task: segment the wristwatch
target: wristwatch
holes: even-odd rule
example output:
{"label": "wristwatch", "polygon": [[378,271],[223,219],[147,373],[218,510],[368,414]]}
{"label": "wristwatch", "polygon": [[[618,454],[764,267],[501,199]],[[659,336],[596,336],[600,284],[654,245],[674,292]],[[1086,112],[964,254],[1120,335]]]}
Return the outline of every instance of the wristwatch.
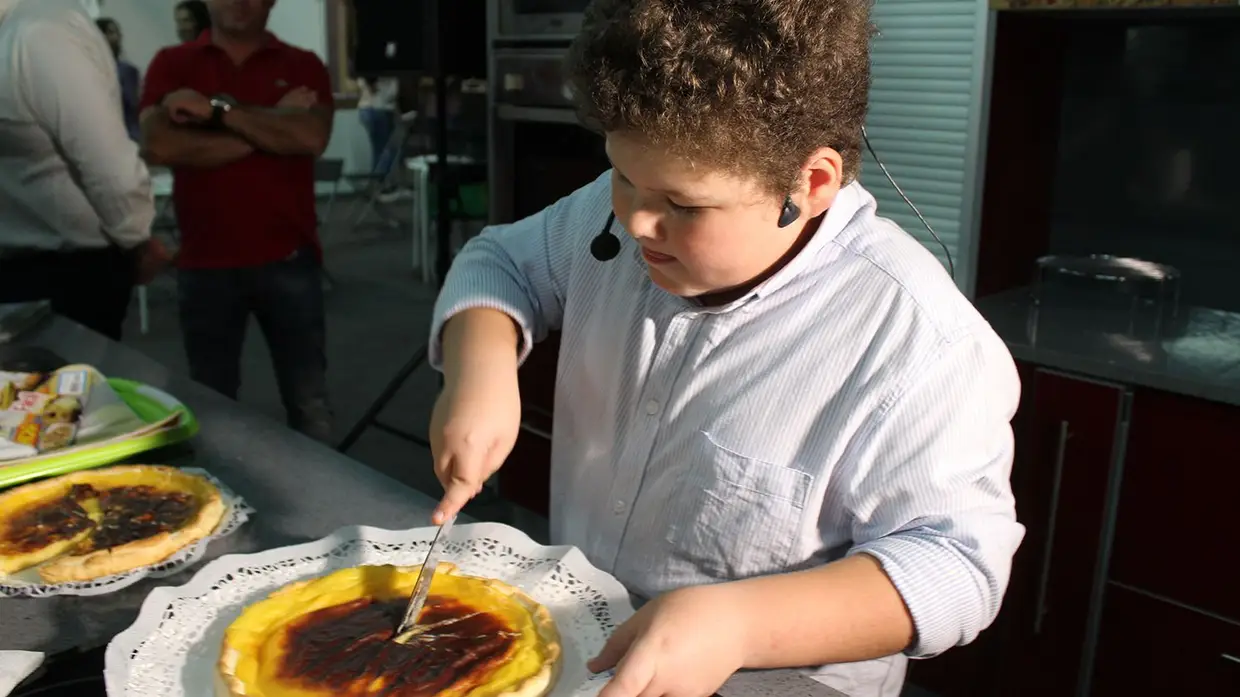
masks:
{"label": "wristwatch", "polygon": [[209,102],[212,108],[212,114],[208,124],[211,128],[222,128],[224,116],[236,106],[236,102],[231,96],[224,94],[221,94],[210,97]]}

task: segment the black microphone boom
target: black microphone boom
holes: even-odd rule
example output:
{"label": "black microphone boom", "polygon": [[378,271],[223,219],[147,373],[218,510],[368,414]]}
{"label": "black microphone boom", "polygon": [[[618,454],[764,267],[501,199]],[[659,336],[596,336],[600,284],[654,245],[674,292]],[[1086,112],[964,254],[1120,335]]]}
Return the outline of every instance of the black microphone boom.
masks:
{"label": "black microphone boom", "polygon": [[611,230],[615,216],[613,211],[609,216],[601,233],[591,241],[590,252],[595,259],[602,262],[609,261],[618,256],[621,250],[621,241]]}

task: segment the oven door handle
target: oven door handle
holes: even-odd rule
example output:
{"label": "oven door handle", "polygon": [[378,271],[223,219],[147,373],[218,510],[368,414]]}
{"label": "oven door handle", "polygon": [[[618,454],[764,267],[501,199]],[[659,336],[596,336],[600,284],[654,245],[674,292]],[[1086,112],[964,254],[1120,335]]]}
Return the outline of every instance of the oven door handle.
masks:
{"label": "oven door handle", "polygon": [[501,104],[496,107],[496,117],[505,121],[540,123],[556,123],[578,125],[579,121],[573,109],[563,108],[531,107]]}

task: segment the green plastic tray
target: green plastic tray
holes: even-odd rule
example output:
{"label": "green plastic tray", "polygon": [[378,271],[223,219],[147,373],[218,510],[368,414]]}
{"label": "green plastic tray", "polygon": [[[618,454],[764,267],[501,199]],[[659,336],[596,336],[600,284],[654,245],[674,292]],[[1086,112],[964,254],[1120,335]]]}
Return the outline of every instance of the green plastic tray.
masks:
{"label": "green plastic tray", "polygon": [[179,425],[174,428],[128,440],[49,457],[25,464],[6,466],[0,465],[0,489],[34,480],[115,463],[136,454],[184,441],[194,436],[199,431],[199,424],[190,410],[172,396],[158,389],[136,382],[119,378],[108,378],[108,383],[117,394],[140,418],[148,423],[158,422],[178,411],[183,413]]}

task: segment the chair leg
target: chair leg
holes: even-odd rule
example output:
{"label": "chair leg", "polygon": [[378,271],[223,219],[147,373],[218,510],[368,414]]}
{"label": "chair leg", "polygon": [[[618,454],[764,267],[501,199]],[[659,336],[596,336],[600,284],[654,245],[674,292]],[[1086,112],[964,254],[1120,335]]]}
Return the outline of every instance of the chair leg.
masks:
{"label": "chair leg", "polygon": [[324,219],[328,225],[332,225],[332,219],[331,215],[339,188],[339,180],[333,182],[333,187],[327,203],[327,209],[324,215]]}
{"label": "chair leg", "polygon": [[149,334],[149,318],[148,295],[147,287],[141,284],[138,288],[139,312],[140,332],[143,336]]}

